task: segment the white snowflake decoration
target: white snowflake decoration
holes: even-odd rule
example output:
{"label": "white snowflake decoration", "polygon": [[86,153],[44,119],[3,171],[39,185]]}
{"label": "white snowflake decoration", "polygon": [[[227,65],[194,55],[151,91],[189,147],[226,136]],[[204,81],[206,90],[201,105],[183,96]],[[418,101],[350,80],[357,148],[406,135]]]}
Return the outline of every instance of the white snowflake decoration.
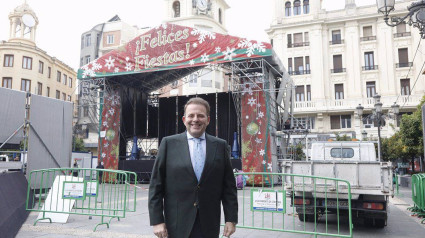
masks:
{"label": "white snowflake decoration", "polygon": [[266,163],[265,159],[264,161],[263,159],[262,164],[265,165]]}
{"label": "white snowflake decoration", "polygon": [[249,119],[249,117],[250,116],[246,115],[246,119]]}
{"label": "white snowflake decoration", "polygon": [[193,47],[195,48],[199,45],[197,43],[193,43]]}
{"label": "white snowflake decoration", "polygon": [[263,118],[264,114],[261,110],[258,114],[258,118]]}
{"label": "white snowflake decoration", "polygon": [[99,63],[98,64],[96,60],[95,59],[92,63],[92,70],[97,71],[101,69],[102,67]]}
{"label": "white snowflake decoration", "polygon": [[114,70],[115,73],[118,73],[119,72],[119,68],[117,67],[115,67]]}
{"label": "white snowflake decoration", "polygon": [[267,169],[271,171],[269,172],[272,172],[272,163],[268,163],[268,165]]}
{"label": "white snowflake decoration", "polygon": [[103,152],[101,156],[103,157],[101,158],[103,158],[107,157],[106,156],[105,152],[104,154]]}
{"label": "white snowflake decoration", "polygon": [[252,97],[248,99],[248,103],[251,107],[256,104],[256,99]]}
{"label": "white snowflake decoration", "polygon": [[105,61],[106,62],[104,66],[108,68],[109,71],[110,69],[110,68],[114,66],[114,63],[115,59],[112,59],[111,55],[108,60],[107,58]]}
{"label": "white snowflake decoration", "polygon": [[233,57],[237,55],[234,53],[235,49],[236,48],[229,49],[231,48],[227,47],[226,51],[223,52],[224,57],[225,55],[224,60],[232,60]]}
{"label": "white snowflake decoration", "polygon": [[221,52],[221,47],[216,47],[215,50],[216,54],[217,53]]}
{"label": "white snowflake decoration", "polygon": [[107,141],[104,145],[105,149],[106,148],[110,145],[109,144]]}
{"label": "white snowflake decoration", "polygon": [[256,137],[255,142],[258,144],[262,143],[262,139],[258,138],[257,139]]}
{"label": "white snowflake decoration", "polygon": [[205,63],[209,60],[209,56],[205,53],[201,56],[201,60],[204,64]]}
{"label": "white snowflake decoration", "polygon": [[192,30],[191,35],[197,36],[198,34],[198,40],[199,44],[201,44],[205,41],[207,37],[211,40],[214,40],[216,37],[215,33],[209,31],[198,29],[196,29],[196,28]]}
{"label": "white snowflake decoration", "polygon": [[253,43],[250,41],[246,39],[243,39],[242,41],[238,43],[238,47],[241,48],[247,48],[247,49],[246,53],[248,57],[251,57],[254,53],[256,51],[260,52],[264,52],[266,51],[265,47],[261,42],[257,43]]}
{"label": "white snowflake decoration", "polygon": [[259,152],[260,155],[263,156],[264,156],[265,152],[262,148]]}
{"label": "white snowflake decoration", "polygon": [[107,121],[105,121],[101,124],[105,127],[107,127],[108,124]]}
{"label": "white snowflake decoration", "polygon": [[111,116],[114,115],[115,111],[114,108],[110,108],[112,109],[108,109],[110,110],[108,111]]}
{"label": "white snowflake decoration", "polygon": [[195,61],[194,60],[190,60],[189,63],[192,67],[195,63]]}
{"label": "white snowflake decoration", "polygon": [[124,59],[128,62],[130,58],[128,57],[127,57]]}
{"label": "white snowflake decoration", "polygon": [[125,66],[126,71],[131,71],[133,66],[132,63],[126,63],[126,68]]}
{"label": "white snowflake decoration", "polygon": [[96,75],[93,69],[89,69],[86,67],[87,68],[82,68],[83,70],[82,77],[84,78],[91,77],[95,77]]}

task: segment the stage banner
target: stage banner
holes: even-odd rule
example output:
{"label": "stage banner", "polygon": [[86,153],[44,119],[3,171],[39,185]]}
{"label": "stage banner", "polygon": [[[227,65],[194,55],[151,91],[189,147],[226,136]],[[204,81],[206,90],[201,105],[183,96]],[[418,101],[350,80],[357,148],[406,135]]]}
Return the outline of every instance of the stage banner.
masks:
{"label": "stage banner", "polygon": [[199,29],[165,23],[150,30],[134,39],[125,45],[104,55],[88,64],[81,67],[78,71],[78,79],[91,78],[131,74],[143,72],[148,72],[202,66],[254,58],[272,56],[272,46],[268,43],[259,42],[232,36],[212,32]]}
{"label": "stage banner", "polygon": [[[103,104],[101,116],[100,127],[99,153],[98,157],[104,164],[105,169],[118,170],[119,154],[119,134],[120,124],[121,102],[118,89],[112,89],[105,93],[103,100]],[[103,173],[103,180],[106,182],[114,182],[116,178],[110,177],[109,173]],[[110,173],[115,174],[117,173]]]}
{"label": "stage banner", "polygon": [[[267,94],[268,92],[262,90],[263,86],[263,77],[258,77],[255,83],[247,79],[244,83],[241,100],[241,119],[242,123],[241,127],[242,143],[242,168],[244,172],[272,172],[272,159],[270,145],[270,135],[269,128],[270,112]],[[247,181],[248,184],[265,185],[269,185],[271,177],[258,175],[259,176],[251,176]]]}

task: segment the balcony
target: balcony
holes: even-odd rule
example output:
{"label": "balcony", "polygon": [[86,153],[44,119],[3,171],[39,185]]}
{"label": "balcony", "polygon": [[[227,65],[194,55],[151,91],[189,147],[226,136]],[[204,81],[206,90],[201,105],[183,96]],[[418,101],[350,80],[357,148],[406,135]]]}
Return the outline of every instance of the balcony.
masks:
{"label": "balcony", "polygon": [[411,67],[413,64],[413,62],[406,62],[404,63],[396,63],[396,68],[398,68]]}
{"label": "balcony", "polygon": [[334,68],[336,69],[331,69],[331,73],[345,73],[346,72],[346,68]]}
{"label": "balcony", "polygon": [[344,44],[344,40],[331,40],[333,41],[329,41],[330,46],[331,45]]}
{"label": "balcony", "polygon": [[371,65],[369,66],[364,66],[362,67],[362,71],[377,70],[378,70],[378,65]]}
{"label": "balcony", "polygon": [[298,75],[311,74],[311,70],[300,70],[298,71],[289,71],[288,74],[291,75]]}
{"label": "balcony", "polygon": [[404,32],[400,33],[394,33],[394,38],[404,37],[411,36],[411,32]]}
{"label": "balcony", "polygon": [[298,42],[300,43],[287,44],[287,47],[290,48],[300,47],[309,46],[309,42]]}
{"label": "balcony", "polygon": [[360,41],[369,41],[376,40],[376,36],[368,36],[364,37],[360,37]]}

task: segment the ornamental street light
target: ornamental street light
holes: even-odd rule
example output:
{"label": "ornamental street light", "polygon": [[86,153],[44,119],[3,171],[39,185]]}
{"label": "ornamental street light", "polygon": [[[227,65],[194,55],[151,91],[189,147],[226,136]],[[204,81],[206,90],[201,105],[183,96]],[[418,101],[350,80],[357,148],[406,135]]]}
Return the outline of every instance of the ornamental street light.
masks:
{"label": "ornamental street light", "polygon": [[390,12],[395,10],[395,0],[376,0],[376,4],[379,12],[383,14],[385,22],[388,26],[394,27],[404,22],[410,25],[419,29],[420,33],[422,39],[425,39],[425,0],[421,0],[413,3],[407,7],[408,12],[406,16],[400,17],[395,16],[391,17],[391,21],[389,22],[390,17],[389,16]]}
{"label": "ornamental street light", "polygon": [[[399,105],[395,103],[391,106],[392,110],[392,114],[387,114],[383,113],[383,104],[380,100],[381,96],[377,94],[373,97],[375,103],[371,114],[365,117],[362,117],[364,108],[360,103],[356,108],[356,111],[361,121],[363,122],[367,120],[373,121],[376,126],[377,124],[378,130],[378,156],[380,161],[381,161],[382,155],[381,146],[381,126],[385,126],[385,119],[388,118],[392,118],[396,120],[399,113]],[[362,133],[363,138],[367,136],[367,132],[364,130]]]}
{"label": "ornamental street light", "polygon": [[367,139],[367,134],[366,130],[363,130],[362,134],[361,132],[362,136],[362,141],[366,141]]}

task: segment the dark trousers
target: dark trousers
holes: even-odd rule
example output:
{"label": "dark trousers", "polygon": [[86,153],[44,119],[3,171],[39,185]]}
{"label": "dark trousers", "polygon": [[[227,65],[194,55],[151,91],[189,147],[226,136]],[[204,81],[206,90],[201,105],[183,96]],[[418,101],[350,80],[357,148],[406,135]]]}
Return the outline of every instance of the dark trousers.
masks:
{"label": "dark trousers", "polygon": [[191,234],[190,234],[189,238],[204,238],[203,233],[202,235],[201,225],[200,221],[199,210],[198,210],[194,224],[192,228]]}

